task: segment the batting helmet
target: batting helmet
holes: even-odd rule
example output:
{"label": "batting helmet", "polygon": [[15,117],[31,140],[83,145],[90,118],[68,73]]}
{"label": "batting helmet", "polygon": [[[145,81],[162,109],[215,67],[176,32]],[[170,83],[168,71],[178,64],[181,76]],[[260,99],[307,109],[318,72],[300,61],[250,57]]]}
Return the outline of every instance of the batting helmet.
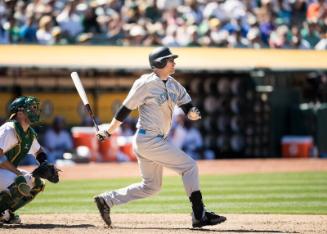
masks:
{"label": "batting helmet", "polygon": [[171,53],[170,49],[166,47],[159,47],[152,51],[149,55],[149,61],[151,68],[158,68],[160,69],[166,66],[167,62],[167,59],[172,58],[177,58],[178,56]]}
{"label": "batting helmet", "polygon": [[40,102],[36,97],[30,96],[23,96],[16,98],[9,106],[9,110],[11,115],[10,118],[11,119],[13,118],[18,111],[22,111],[26,113],[28,118],[31,122],[32,123],[34,123],[38,121],[40,116],[40,111],[39,106]]}

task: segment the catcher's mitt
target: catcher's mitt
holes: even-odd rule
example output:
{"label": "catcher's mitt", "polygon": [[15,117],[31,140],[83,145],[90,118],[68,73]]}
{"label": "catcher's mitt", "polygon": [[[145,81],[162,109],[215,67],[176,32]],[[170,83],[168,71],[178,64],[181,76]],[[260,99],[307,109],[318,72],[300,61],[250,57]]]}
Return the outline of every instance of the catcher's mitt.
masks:
{"label": "catcher's mitt", "polygon": [[45,179],[53,183],[57,183],[59,182],[59,178],[58,171],[61,171],[52,164],[48,164],[47,162],[44,162],[38,166],[32,173],[33,176]]}

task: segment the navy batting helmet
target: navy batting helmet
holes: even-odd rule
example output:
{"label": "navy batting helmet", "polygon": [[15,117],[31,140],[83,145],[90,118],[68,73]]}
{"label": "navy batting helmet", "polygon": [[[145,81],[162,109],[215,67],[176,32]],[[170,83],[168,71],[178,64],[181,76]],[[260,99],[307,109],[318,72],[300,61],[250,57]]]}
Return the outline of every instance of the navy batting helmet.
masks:
{"label": "navy batting helmet", "polygon": [[178,56],[171,53],[170,49],[166,47],[159,47],[152,51],[149,55],[149,60],[151,68],[158,68],[160,69],[166,66],[167,62],[167,59],[172,58],[177,58]]}

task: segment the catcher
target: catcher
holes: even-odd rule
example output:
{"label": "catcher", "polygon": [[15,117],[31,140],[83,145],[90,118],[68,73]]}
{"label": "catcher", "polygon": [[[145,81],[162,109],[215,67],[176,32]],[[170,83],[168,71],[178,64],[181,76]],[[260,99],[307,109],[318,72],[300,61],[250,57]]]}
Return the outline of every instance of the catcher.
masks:
{"label": "catcher", "polygon": [[[21,96],[16,99],[10,104],[9,109],[11,114],[9,120],[0,127],[0,225],[7,224],[17,224],[21,223],[21,219],[14,212],[34,199],[36,195],[44,189],[45,183],[43,179],[46,179],[56,184],[59,180],[58,171],[54,166],[47,163],[47,155],[43,152],[41,147],[36,138],[36,133],[30,125],[38,122],[40,116],[39,101],[37,98],[30,96]],[[40,164],[32,173],[17,168],[20,161],[28,154],[35,155],[37,160]]]}

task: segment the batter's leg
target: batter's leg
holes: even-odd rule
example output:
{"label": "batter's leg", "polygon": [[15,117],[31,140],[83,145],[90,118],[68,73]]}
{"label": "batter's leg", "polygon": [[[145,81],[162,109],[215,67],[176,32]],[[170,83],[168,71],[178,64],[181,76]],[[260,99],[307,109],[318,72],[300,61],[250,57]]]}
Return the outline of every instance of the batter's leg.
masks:
{"label": "batter's leg", "polygon": [[104,198],[109,207],[126,203],[130,201],[143,198],[148,197],[157,193],[160,191],[162,184],[162,174],[163,170],[162,166],[150,160],[145,158],[138,154],[138,159],[139,167],[141,172],[142,180],[140,183],[136,183],[120,189],[103,193],[99,195]]}
{"label": "batter's leg", "polygon": [[146,136],[144,137],[140,137],[138,141],[141,143],[137,149],[143,156],[156,163],[160,165],[171,169],[175,171],[182,176],[184,187],[189,198],[193,191],[197,191],[200,190],[199,183],[198,168],[196,163],[193,159],[166,139],[158,137],[152,139]]}
{"label": "batter's leg", "polygon": [[154,161],[159,164],[175,171],[181,175],[183,180],[185,190],[192,204],[192,227],[200,227],[208,225],[215,225],[224,222],[226,218],[206,210],[202,200],[202,195],[200,191],[199,184],[199,178],[197,165],[195,161],[178,148],[169,142],[165,139],[161,138],[156,138],[156,140],[151,142],[152,141],[147,140],[144,142],[149,142],[154,146],[150,147],[144,147],[142,146],[138,148],[143,154],[148,156]]}

